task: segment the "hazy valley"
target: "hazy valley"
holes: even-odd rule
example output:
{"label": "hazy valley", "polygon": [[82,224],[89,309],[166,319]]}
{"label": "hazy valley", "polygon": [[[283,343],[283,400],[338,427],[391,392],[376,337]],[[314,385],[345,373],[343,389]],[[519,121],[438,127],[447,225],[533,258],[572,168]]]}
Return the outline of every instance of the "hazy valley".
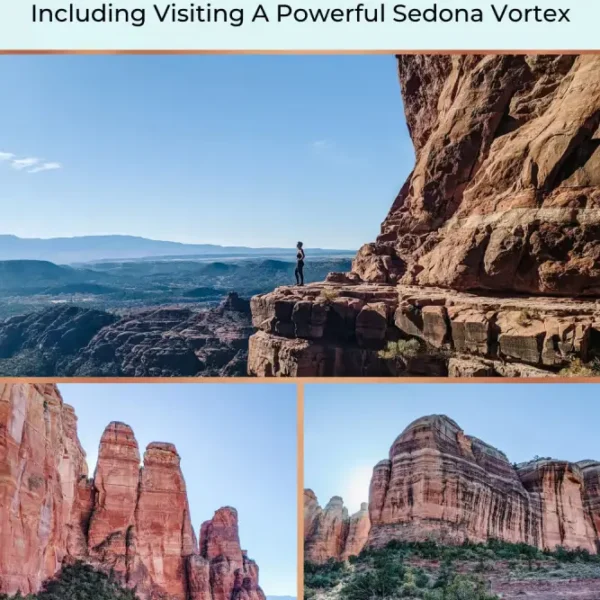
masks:
{"label": "hazy valley", "polygon": [[[293,282],[295,265],[288,252],[254,249],[225,249],[214,246],[208,255],[182,256],[153,256],[146,239],[137,247],[128,250],[138,257],[62,264],[36,259],[0,260],[0,374],[7,376],[192,376],[206,375],[241,376],[246,375],[248,339],[253,332],[249,301],[250,297]],[[316,250],[309,252],[305,272],[306,282],[322,280],[331,271],[349,270],[351,252]],[[97,255],[107,250],[82,247],[82,238],[74,238],[80,246],[81,256]],[[162,250],[173,249],[167,242],[153,242]],[[92,247],[98,238],[90,238]],[[0,239],[0,256],[4,247]]]}

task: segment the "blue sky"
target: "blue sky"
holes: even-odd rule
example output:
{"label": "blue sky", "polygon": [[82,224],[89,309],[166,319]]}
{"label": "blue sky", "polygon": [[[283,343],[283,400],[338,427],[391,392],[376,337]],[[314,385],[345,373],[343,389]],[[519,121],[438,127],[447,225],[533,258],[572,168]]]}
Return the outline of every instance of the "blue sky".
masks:
{"label": "blue sky", "polygon": [[374,239],[393,200],[413,165],[413,152],[406,127],[394,57],[390,56],[1,56],[0,61],[2,132],[0,147],[0,201],[3,207],[1,231],[29,238],[118,233],[193,243],[259,246],[290,246],[302,238],[307,247],[354,248]]}
{"label": "blue sky", "polygon": [[296,595],[297,542],[296,388],[292,385],[229,384],[63,384],[59,386],[65,402],[74,406],[78,419],[79,438],[86,452],[91,475],[95,466],[100,438],[110,421],[123,421],[133,428],[142,455],[148,443],[159,440],[176,444],[186,482],[193,524],[197,534],[202,522],[212,517],[217,508],[229,505],[238,509],[241,544],[260,567],[260,583],[267,595]]}
{"label": "blue sky", "polygon": [[428,414],[445,414],[456,421],[467,434],[475,436],[503,451],[513,463],[532,459],[536,455],[574,461],[600,458],[597,440],[597,427],[600,416],[600,405],[597,401],[600,384],[555,384],[400,384],[306,385],[305,390],[305,487],[313,488],[322,506],[334,495],[341,495],[352,513],[358,510],[361,502],[368,502],[368,488],[373,466],[381,459],[385,459],[395,438],[415,419]]}

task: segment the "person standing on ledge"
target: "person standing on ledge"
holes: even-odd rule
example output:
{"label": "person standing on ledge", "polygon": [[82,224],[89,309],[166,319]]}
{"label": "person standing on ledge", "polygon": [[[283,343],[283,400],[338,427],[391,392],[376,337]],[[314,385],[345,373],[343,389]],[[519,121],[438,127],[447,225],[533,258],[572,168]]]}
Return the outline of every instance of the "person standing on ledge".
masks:
{"label": "person standing on ledge", "polygon": [[303,271],[304,265],[305,253],[303,249],[303,243],[298,241],[297,246],[297,265],[295,270],[295,274],[297,285],[302,286],[304,285],[304,278]]}

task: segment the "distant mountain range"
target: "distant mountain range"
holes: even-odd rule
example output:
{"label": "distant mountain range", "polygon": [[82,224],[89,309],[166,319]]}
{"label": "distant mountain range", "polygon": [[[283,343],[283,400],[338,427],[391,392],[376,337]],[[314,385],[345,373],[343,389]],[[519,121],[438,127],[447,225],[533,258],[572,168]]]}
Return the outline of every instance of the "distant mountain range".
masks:
{"label": "distant mountain range", "polygon": [[[186,244],[168,241],[154,240],[141,237],[122,235],[87,236],[64,238],[22,238],[12,235],[0,235],[0,260],[40,260],[49,261],[59,264],[71,264],[110,260],[119,260],[153,258],[173,259],[180,257],[193,258],[291,256],[295,255],[296,250],[293,245],[289,248],[253,248],[241,246],[224,246],[209,244]],[[307,254],[315,256],[348,256],[354,254],[355,250],[345,250],[313,248],[307,250]]]}

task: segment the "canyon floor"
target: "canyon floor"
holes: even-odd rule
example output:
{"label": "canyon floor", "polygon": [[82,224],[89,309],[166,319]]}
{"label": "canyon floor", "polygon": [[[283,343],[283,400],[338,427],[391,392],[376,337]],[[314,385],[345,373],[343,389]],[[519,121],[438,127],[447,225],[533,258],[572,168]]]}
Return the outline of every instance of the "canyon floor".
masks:
{"label": "canyon floor", "polygon": [[305,600],[377,600],[385,598],[398,598],[434,600],[597,600],[600,596],[600,558],[587,552],[559,550],[552,552],[545,552],[524,544],[511,544],[492,540],[485,544],[466,544],[456,547],[438,545],[434,542],[412,543],[394,542],[379,550],[363,550],[359,556],[350,558],[347,562],[330,561],[322,565],[305,564]]}

